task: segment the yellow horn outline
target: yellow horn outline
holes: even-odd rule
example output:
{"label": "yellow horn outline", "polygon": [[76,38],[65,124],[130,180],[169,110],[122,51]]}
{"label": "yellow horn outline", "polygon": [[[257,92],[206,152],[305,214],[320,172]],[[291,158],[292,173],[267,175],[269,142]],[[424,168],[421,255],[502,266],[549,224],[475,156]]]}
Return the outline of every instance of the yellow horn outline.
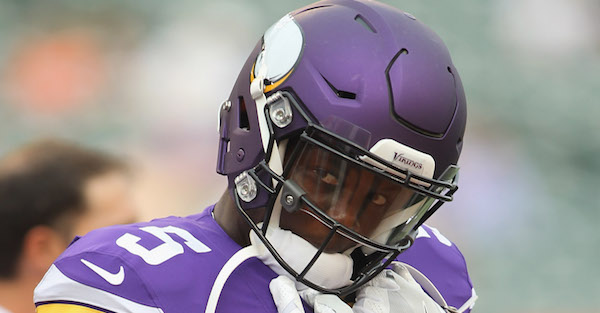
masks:
{"label": "yellow horn outline", "polygon": [[[269,85],[266,85],[263,92],[266,93],[271,91],[279,86],[290,76],[294,69],[295,68],[290,69],[285,76]],[[250,84],[255,79],[254,75],[254,71],[256,63],[254,63],[251,70],[250,77]]]}

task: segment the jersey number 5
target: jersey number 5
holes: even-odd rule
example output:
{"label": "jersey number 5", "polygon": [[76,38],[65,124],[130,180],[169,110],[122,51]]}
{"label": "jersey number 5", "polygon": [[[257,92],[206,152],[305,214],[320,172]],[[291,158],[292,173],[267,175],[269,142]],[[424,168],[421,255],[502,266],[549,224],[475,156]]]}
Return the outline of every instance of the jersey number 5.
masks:
{"label": "jersey number 5", "polygon": [[146,226],[139,229],[151,234],[164,242],[153,249],[148,249],[137,243],[141,238],[127,232],[116,240],[116,244],[133,254],[139,256],[147,263],[151,265],[158,265],[184,252],[184,247],[179,243],[173,240],[169,234],[174,234],[185,240],[185,244],[191,249],[197,253],[205,253],[212,250],[201,242],[190,233],[187,230],[173,226],[160,227],[154,226]]}

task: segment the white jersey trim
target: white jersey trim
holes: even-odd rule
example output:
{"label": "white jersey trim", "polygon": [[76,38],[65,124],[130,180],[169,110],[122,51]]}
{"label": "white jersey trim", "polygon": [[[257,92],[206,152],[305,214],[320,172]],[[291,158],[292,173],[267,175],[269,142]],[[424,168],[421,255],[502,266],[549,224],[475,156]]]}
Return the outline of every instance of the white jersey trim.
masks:
{"label": "white jersey trim", "polygon": [[439,304],[442,308],[448,312],[455,313],[462,313],[468,309],[472,309],[478,297],[475,292],[475,288],[472,288],[472,296],[459,308],[454,308],[449,306],[446,301],[442,295],[435,286],[425,275],[415,268],[405,263],[395,261],[395,263],[399,263],[405,266],[418,284],[426,291],[435,302]]}
{"label": "white jersey trim", "polygon": [[132,301],[105,291],[85,285],[69,278],[65,275],[54,265],[52,265],[34,291],[34,303],[53,301],[71,301],[84,303],[115,312],[124,313],[132,312],[143,313],[163,313],[162,309],[141,304]]}
{"label": "white jersey trim", "polygon": [[472,296],[459,308],[457,310],[458,313],[461,313],[467,310],[468,309],[473,309],[474,306],[477,299],[478,299],[478,295],[476,293],[474,288],[472,288]]}
{"label": "white jersey trim", "polygon": [[210,293],[208,301],[206,306],[205,313],[214,313],[222,290],[227,280],[234,270],[245,261],[253,257],[258,256],[258,251],[256,247],[252,245],[250,245],[236,252],[225,264],[220,271],[214,283]]}

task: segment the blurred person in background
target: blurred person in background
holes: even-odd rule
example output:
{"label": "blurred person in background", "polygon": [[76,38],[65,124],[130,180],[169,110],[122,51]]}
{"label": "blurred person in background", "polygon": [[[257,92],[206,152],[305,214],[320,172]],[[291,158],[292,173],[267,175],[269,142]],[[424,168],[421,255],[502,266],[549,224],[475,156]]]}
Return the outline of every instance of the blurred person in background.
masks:
{"label": "blurred person in background", "polygon": [[136,210],[130,189],[130,173],[126,165],[119,159],[107,154],[64,141],[49,139],[37,141],[17,149],[0,159],[0,312],[29,313],[34,311],[32,300],[34,288],[52,263],[75,237],[84,235],[90,230],[110,225],[135,222]]}
{"label": "blurred person in background", "polygon": [[270,312],[403,313],[469,312],[476,298],[464,258],[456,246],[436,230],[423,224],[442,204],[451,200],[456,189],[457,163],[461,151],[466,121],[466,100],[459,75],[441,38],[413,16],[376,1],[321,1],[285,15],[265,32],[243,67],[231,93],[219,110],[219,146],[217,172],[227,177],[229,185],[218,202],[202,212],[188,217],[168,217],[143,223],[99,229],[77,240],[56,260],[35,290],[37,313],[72,312]]}

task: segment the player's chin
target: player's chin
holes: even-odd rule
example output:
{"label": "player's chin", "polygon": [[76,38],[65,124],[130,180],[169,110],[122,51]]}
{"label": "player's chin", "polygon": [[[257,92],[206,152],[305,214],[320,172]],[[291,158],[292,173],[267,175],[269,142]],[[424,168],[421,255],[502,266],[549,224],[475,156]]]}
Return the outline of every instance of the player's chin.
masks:
{"label": "player's chin", "polygon": [[[327,243],[323,251],[326,253],[343,253],[348,250],[357,245],[356,243],[346,238],[339,234],[335,234],[331,240]],[[321,236],[309,235],[304,236],[300,235],[317,249],[321,249],[324,243],[324,238],[326,238],[326,235]]]}
{"label": "player's chin", "polygon": [[[332,230],[328,227],[321,223],[305,212],[299,211],[300,212],[288,213],[282,213],[282,218],[280,223],[280,227],[291,231],[295,234],[301,237],[310,243],[317,249],[319,249],[325,244],[324,253],[342,253],[356,245],[356,243],[337,233],[326,243],[326,242],[326,238],[331,234]],[[283,215],[289,214],[289,216],[285,216]]]}

